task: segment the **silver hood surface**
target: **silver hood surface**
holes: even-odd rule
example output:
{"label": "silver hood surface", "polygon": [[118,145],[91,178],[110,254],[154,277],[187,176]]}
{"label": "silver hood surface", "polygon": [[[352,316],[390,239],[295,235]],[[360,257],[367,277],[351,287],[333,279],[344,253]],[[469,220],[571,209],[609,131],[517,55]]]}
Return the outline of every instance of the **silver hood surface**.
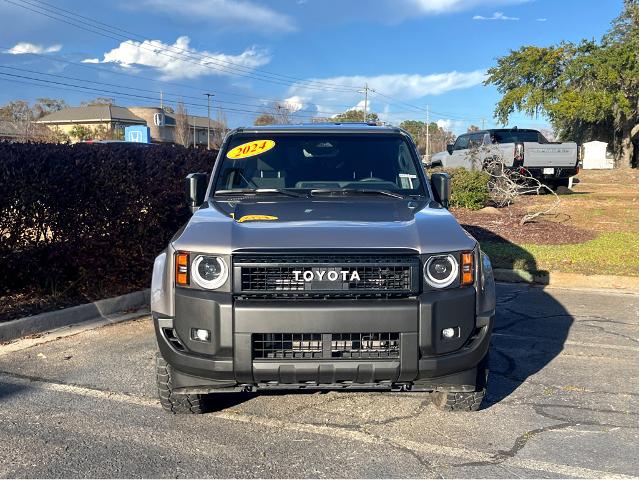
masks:
{"label": "silver hood surface", "polygon": [[414,250],[420,253],[432,253],[473,249],[477,241],[465,231],[448,211],[434,203],[380,197],[366,198],[359,196],[307,198],[272,198],[264,197],[257,200],[225,201],[210,202],[206,208],[199,209],[173,240],[173,249],[207,253],[229,254],[241,250],[274,249],[278,250],[383,249]]}

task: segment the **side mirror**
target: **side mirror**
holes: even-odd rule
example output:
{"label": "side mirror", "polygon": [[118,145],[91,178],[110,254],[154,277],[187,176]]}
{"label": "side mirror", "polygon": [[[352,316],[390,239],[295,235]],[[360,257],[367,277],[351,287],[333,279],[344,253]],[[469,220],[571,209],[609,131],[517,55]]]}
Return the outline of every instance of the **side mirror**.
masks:
{"label": "side mirror", "polygon": [[193,213],[201,206],[204,201],[204,199],[207,187],[207,173],[193,173],[186,176],[186,193],[188,206]]}
{"label": "side mirror", "polygon": [[450,175],[447,173],[436,173],[431,175],[430,179],[433,192],[436,201],[441,204],[445,208],[449,209],[450,193],[451,188]]}
{"label": "side mirror", "polygon": [[433,160],[435,161],[428,162],[424,164],[425,168],[431,169],[434,168],[439,167],[443,167],[443,164],[441,160]]}
{"label": "side mirror", "polygon": [[452,154],[454,150],[454,144],[447,144],[447,149],[448,153],[452,155]]}

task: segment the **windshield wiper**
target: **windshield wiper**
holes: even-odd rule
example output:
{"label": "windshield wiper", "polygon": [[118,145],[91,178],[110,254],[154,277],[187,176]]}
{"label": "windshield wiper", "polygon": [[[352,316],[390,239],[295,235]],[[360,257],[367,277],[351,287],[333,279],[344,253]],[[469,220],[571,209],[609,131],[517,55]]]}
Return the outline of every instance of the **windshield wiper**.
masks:
{"label": "windshield wiper", "polygon": [[258,188],[256,189],[237,189],[219,190],[214,193],[214,196],[230,196],[234,195],[257,194],[279,194],[292,197],[303,197],[308,196],[302,193],[287,189],[265,188]]}
{"label": "windshield wiper", "polygon": [[386,190],[366,189],[314,189],[310,191],[311,195],[322,194],[370,194],[383,195],[395,198],[402,199],[407,198],[403,195]]}

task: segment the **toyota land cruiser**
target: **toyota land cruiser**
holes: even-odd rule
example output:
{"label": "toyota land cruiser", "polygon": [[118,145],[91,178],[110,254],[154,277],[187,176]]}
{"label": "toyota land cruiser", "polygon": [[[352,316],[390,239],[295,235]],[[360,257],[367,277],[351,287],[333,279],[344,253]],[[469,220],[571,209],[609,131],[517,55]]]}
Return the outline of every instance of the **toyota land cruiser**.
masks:
{"label": "toyota land cruiser", "polygon": [[495,307],[495,287],[490,263],[475,239],[462,228],[447,210],[450,191],[449,177],[444,172],[426,177],[415,146],[407,133],[397,128],[364,124],[317,124],[239,128],[227,135],[209,179],[206,173],[190,174],[187,179],[187,198],[194,213],[155,261],[152,282],[152,312],[159,349],[157,357],[157,381],[162,407],[175,413],[198,413],[213,407],[223,392],[271,389],[327,389],[365,388],[427,392],[438,407],[448,410],[477,410],[486,391],[487,359]]}

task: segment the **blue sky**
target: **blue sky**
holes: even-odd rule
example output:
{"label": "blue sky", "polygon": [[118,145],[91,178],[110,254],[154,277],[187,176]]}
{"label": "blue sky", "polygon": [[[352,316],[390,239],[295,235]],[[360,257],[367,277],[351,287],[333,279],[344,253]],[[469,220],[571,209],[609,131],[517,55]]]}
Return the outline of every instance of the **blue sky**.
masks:
{"label": "blue sky", "polygon": [[[405,119],[425,119],[428,104],[433,119],[459,133],[472,124],[494,126],[492,115],[499,94],[491,87],[482,86],[485,70],[495,64],[495,58],[523,45],[546,45],[585,38],[599,38],[622,8],[622,0],[277,0],[114,0],[107,2],[68,0],[0,0],[0,73],[20,76],[0,75],[0,105],[12,99],[32,100],[41,96],[61,98],[72,104],[98,96],[113,97],[119,105],[159,105],[159,92],[163,90],[166,104],[182,98],[191,114],[206,114],[204,91],[214,93],[213,106],[223,108],[231,126],[248,125],[262,111],[277,103],[293,112],[295,120],[304,121],[313,116],[329,116],[364,103],[360,89],[366,84],[377,92],[370,94],[370,107],[384,120],[396,124]],[[546,121],[514,114],[509,124],[541,128]],[[96,90],[80,91],[78,85]]]}

